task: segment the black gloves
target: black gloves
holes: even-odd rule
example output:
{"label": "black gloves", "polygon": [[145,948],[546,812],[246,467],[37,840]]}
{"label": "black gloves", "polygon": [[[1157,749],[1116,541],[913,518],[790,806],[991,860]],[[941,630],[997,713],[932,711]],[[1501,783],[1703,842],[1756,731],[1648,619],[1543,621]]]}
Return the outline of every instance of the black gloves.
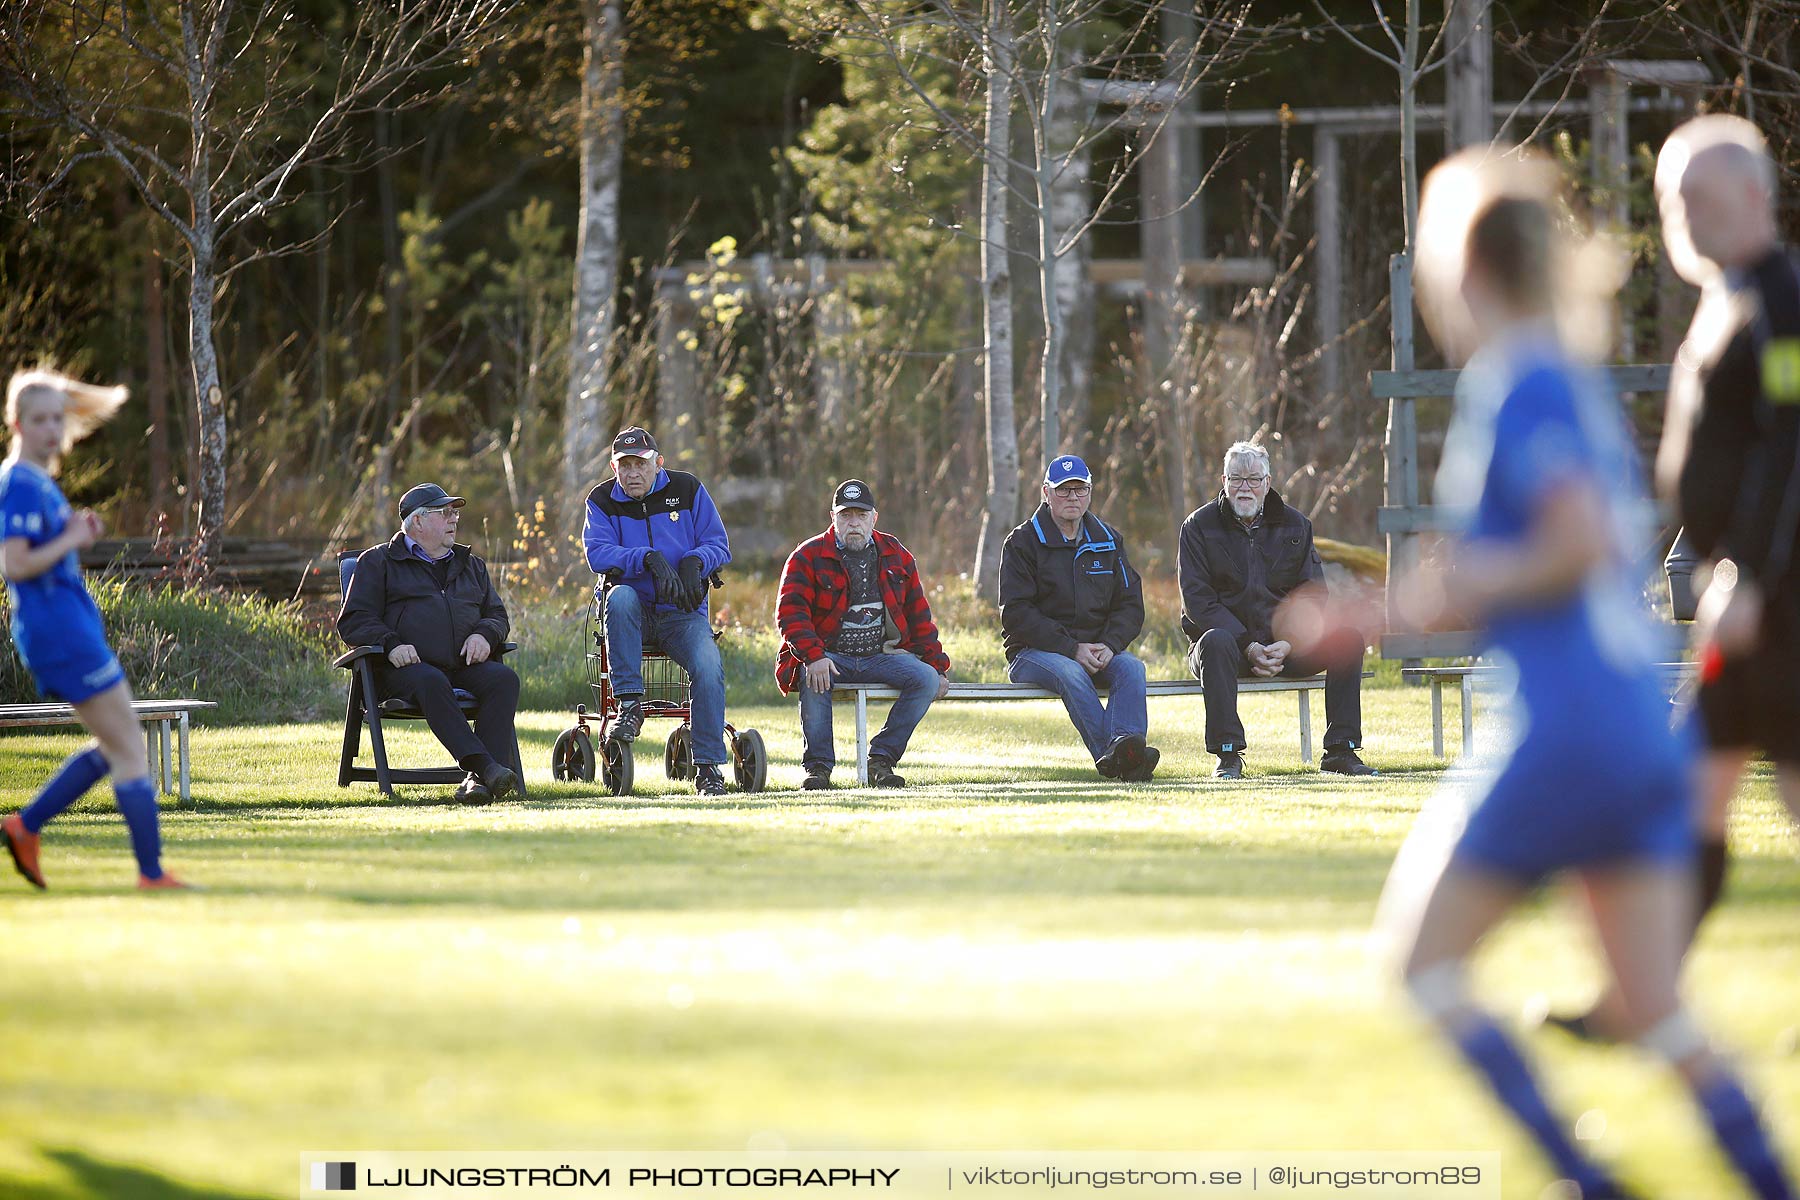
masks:
{"label": "black gloves", "polygon": [[706,600],[708,582],[702,574],[702,562],[696,557],[690,556],[682,559],[679,565],[679,572],[683,595],[677,605],[683,612],[696,612]]}
{"label": "black gloves", "polygon": [[657,603],[678,608],[682,606],[685,589],[682,579],[670,565],[659,551],[651,550],[645,554],[644,565],[655,583],[655,596]]}

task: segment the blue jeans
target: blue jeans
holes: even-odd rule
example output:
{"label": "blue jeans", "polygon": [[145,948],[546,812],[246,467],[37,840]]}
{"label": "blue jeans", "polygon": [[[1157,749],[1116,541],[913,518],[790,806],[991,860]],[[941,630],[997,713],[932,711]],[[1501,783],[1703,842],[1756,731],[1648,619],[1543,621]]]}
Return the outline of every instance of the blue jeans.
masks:
{"label": "blue jeans", "polygon": [[[1091,676],[1076,660],[1060,654],[1029,648],[1021,651],[1008,665],[1008,676],[1013,682],[1034,685],[1058,694],[1091,756],[1099,760],[1115,739],[1126,734],[1147,735],[1146,671],[1139,660],[1127,653],[1116,654],[1103,671]],[[1109,695],[1104,708],[1098,694],[1098,686],[1108,687]]]}
{"label": "blue jeans", "polygon": [[630,586],[616,586],[607,591],[604,618],[612,687],[617,696],[641,696],[644,690],[641,668],[644,634],[651,632],[662,650],[688,673],[691,681],[691,718],[693,757],[694,763],[721,765],[728,761],[724,738],[725,684],[722,663],[706,612],[655,611]]}
{"label": "blue jeans", "polygon": [[[893,703],[884,726],[870,743],[870,756],[882,758],[895,765],[899,762],[916,727],[936,698],[941,679],[937,671],[913,654],[904,652],[857,657],[827,651],[825,656],[840,667],[835,682],[881,684],[898,690],[902,695]],[[808,771],[821,770],[828,774],[835,764],[831,692],[819,693],[807,689],[803,675],[798,699],[803,735],[803,768]]]}

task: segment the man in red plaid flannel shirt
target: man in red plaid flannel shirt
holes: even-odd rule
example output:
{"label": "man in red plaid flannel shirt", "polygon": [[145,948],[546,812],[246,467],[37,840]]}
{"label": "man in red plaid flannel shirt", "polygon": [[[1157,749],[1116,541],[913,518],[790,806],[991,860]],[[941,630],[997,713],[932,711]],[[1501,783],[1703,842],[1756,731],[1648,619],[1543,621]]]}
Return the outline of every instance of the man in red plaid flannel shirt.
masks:
{"label": "man in red plaid flannel shirt", "polygon": [[948,691],[950,663],[942,648],[913,557],[894,536],[875,530],[878,512],[868,483],[850,478],[834,491],[831,528],[799,545],[785,563],[780,585],[777,618],[783,637],[775,673],[784,695],[798,691],[804,742],[804,789],[828,789],[835,760],[830,699],[833,682],[883,684],[901,692],[881,730],[871,742],[868,779],[876,787],[904,787],[905,779],[894,772],[912,734],[930,705]]}

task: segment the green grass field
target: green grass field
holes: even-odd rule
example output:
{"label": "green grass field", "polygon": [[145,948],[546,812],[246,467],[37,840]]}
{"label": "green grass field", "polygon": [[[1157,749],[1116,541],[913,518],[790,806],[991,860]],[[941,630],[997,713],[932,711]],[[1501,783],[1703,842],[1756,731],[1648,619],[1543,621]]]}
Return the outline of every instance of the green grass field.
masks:
{"label": "green grass field", "polygon": [[[1368,758],[1389,772],[1378,780],[1343,782],[1300,768],[1290,696],[1246,698],[1253,778],[1234,786],[1210,781],[1198,700],[1158,702],[1151,719],[1165,758],[1155,786],[1112,786],[1094,777],[1060,711],[1049,704],[947,705],[928,717],[903,768],[916,786],[903,793],[797,791],[798,723],[787,705],[732,710],[769,739],[771,791],[705,803],[661,777],[659,724],[648,727],[633,798],[548,781],[548,743],[566,719],[548,711],[521,718],[534,800],[471,810],[447,805],[447,789],[413,788],[384,803],[371,785],[334,786],[337,729],[328,723],[196,730],[196,809],[164,812],[169,864],[210,890],[190,896],[139,896],[111,797],[89,800],[46,833],[47,895],[1,880],[0,1196],[22,1200],[131,1197],[185,1200],[291,1196],[302,1150],[431,1149],[802,1148],[1313,1150],[1503,1150],[1507,1198],[1536,1198],[1547,1179],[1535,1156],[1455,1062],[1417,1026],[1371,959],[1366,934],[1384,874],[1418,807],[1438,785],[1424,690],[1378,686],[1368,694]],[[1697,1008],[1737,1053],[1791,1154],[1800,1153],[1800,863],[1764,773],[1739,811],[1733,888],[1693,962]],[[1564,1111],[1656,1196],[1735,1195],[1683,1093],[1639,1054],[1574,1047],[1535,1033],[1529,1040]],[[1514,1019],[1534,1001],[1577,1002],[1594,985],[1594,953],[1556,891],[1498,935],[1477,975],[1493,1008]],[[6,739],[0,782],[13,808],[76,743],[73,734]],[[839,711],[840,757],[847,757],[848,709]]]}

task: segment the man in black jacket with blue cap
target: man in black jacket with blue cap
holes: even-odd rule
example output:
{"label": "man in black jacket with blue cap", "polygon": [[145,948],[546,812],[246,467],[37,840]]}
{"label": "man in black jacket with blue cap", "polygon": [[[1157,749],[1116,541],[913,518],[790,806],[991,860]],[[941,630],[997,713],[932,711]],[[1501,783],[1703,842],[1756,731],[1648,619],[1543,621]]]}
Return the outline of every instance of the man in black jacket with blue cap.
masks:
{"label": "man in black jacket with blue cap", "polygon": [[[1004,649],[1011,681],[1036,685],[1058,694],[1102,776],[1140,783],[1150,779],[1161,754],[1147,743],[1147,695],[1145,667],[1126,650],[1142,630],[1145,613],[1140,576],[1130,566],[1120,534],[1091,513],[1092,475],[1082,458],[1070,454],[1051,459],[1041,488],[1043,503],[1028,521],[1013,530],[1003,544],[999,591]],[[1103,706],[1097,691],[1102,685],[1110,692]]]}
{"label": "man in black jacket with blue cap", "polygon": [[[516,673],[492,656],[506,641],[510,628],[509,616],[491,582],[485,562],[454,540],[465,500],[430,482],[410,488],[400,500],[401,530],[388,542],[360,554],[337,625],[341,636],[350,646],[381,645],[387,661],[377,668],[383,695],[407,700],[422,712],[429,727],[468,775],[455,794],[463,802],[478,803],[519,791],[514,722],[520,686]],[[473,694],[480,708],[472,731],[454,695],[457,688]]]}

